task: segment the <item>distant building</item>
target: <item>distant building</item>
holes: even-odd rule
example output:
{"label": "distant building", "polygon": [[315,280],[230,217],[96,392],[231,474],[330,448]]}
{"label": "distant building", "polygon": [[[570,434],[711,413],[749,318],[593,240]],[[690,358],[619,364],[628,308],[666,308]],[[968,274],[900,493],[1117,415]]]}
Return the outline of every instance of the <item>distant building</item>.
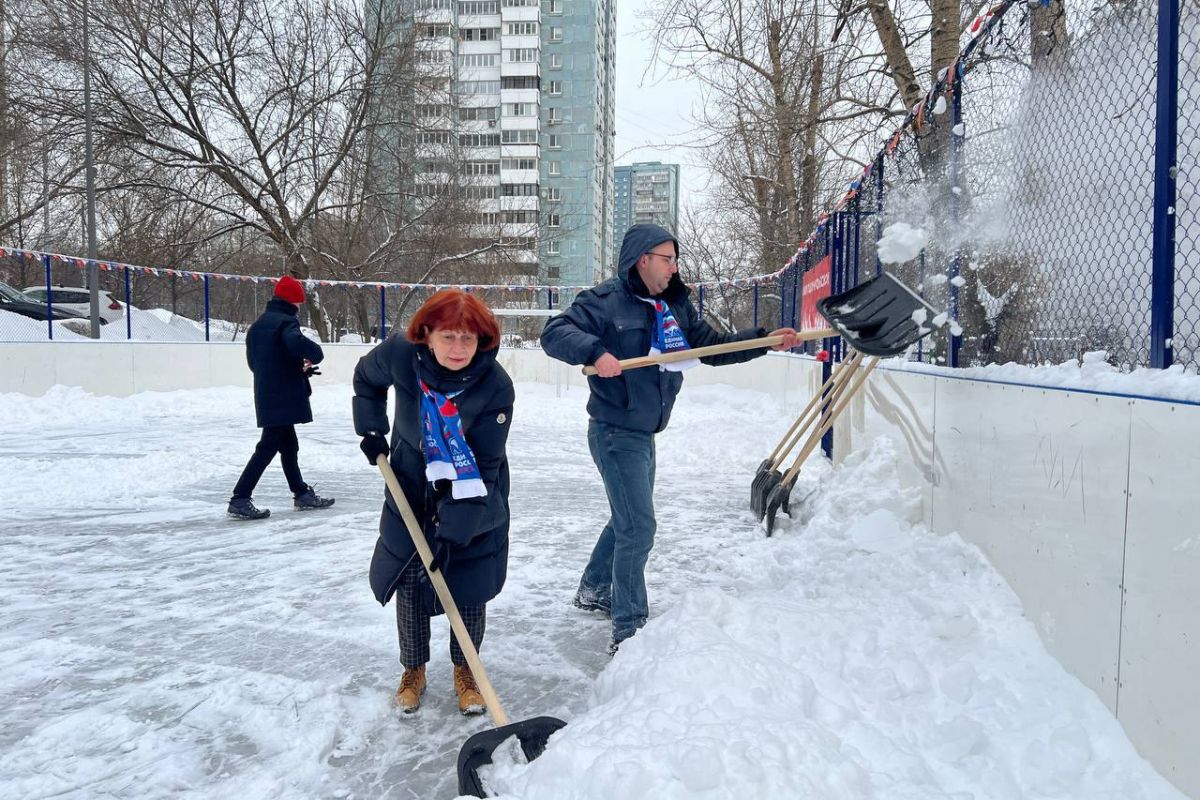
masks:
{"label": "distant building", "polygon": [[678,226],[679,165],[656,162],[639,162],[632,165],[615,167],[614,174],[615,194],[613,236],[613,262],[618,258],[622,237],[630,226],[640,223],[655,223],[676,234]]}
{"label": "distant building", "polygon": [[613,156],[615,112],[615,0],[368,0],[402,19],[396,50],[406,31],[415,37],[415,89],[379,92],[379,113],[393,116],[403,124],[380,126],[392,145],[374,157],[376,170],[389,189],[420,198],[440,196],[449,182],[448,168],[460,169],[468,181],[465,197],[477,202],[478,214],[470,233],[481,245],[501,237],[520,246],[509,253],[527,279],[549,284],[592,285],[607,277],[612,260]]}
{"label": "distant building", "polygon": [[[612,172],[615,124],[615,0],[541,0],[541,134],[540,173],[541,195],[540,259],[543,278],[550,283],[589,286],[606,278],[612,261],[610,224],[614,199]],[[518,0],[503,0],[505,13],[508,3]]]}

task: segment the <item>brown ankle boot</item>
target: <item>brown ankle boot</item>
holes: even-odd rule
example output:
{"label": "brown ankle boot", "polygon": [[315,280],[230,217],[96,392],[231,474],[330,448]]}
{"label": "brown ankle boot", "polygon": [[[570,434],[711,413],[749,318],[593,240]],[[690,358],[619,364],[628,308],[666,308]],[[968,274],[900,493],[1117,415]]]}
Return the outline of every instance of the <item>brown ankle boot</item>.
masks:
{"label": "brown ankle boot", "polygon": [[468,665],[454,666],[454,685],[458,700],[459,710],[463,715],[472,716],[482,714],[487,709],[482,695],[479,690]]}
{"label": "brown ankle boot", "polygon": [[395,694],[395,703],[405,714],[415,712],[420,706],[420,699],[426,688],[426,669],[425,664],[415,668],[406,668],[404,672],[398,689]]}

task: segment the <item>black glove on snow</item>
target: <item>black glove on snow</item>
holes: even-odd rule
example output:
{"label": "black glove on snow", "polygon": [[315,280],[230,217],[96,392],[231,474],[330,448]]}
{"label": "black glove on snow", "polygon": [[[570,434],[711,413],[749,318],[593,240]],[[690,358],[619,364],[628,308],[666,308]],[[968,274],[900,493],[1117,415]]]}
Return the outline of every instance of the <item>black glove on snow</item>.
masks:
{"label": "black glove on snow", "polygon": [[309,377],[322,374],[319,369],[316,365],[311,365],[304,369],[304,374]]}
{"label": "black glove on snow", "polygon": [[385,436],[375,432],[370,432],[361,439],[360,448],[370,464],[375,465],[379,455],[390,456],[390,446]]}

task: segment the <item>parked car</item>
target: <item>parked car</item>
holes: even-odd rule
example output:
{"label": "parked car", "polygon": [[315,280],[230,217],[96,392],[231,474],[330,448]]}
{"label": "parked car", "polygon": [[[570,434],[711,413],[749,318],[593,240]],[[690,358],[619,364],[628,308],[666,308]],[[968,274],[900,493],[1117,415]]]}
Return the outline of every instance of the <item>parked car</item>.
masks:
{"label": "parked car", "polygon": [[[33,319],[45,321],[47,317],[48,311],[44,298],[40,302],[5,284],[0,282],[0,310],[16,313]],[[54,320],[81,319],[87,316],[63,307],[54,306],[49,317]]]}
{"label": "parked car", "polygon": [[[22,293],[45,305],[48,294],[51,304],[55,309],[62,308],[75,312],[86,318],[90,318],[90,290],[82,287],[73,287],[55,286],[48,289],[44,286],[23,288]],[[99,312],[101,325],[121,319],[125,312],[124,304],[115,299],[111,293],[104,290],[99,290]]]}

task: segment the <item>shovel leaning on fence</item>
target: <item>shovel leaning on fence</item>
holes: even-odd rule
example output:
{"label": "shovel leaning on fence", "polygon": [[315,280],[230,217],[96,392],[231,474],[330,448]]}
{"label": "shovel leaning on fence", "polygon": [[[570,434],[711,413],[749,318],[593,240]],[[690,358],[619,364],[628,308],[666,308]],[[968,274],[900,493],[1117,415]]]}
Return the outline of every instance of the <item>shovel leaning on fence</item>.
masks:
{"label": "shovel leaning on fence", "polygon": [[[934,328],[926,325],[938,312],[889,273],[885,272],[848,291],[819,300],[816,309],[857,352],[823,385],[770,456],[760,467],[751,487],[751,506],[761,522],[765,516],[767,536],[772,535],[777,510],[789,511],[790,493],[802,465],[878,364],[880,358],[900,355],[917,341],[933,332]],[[819,418],[820,424],[811,430],[795,461],[786,475],[778,476],[778,468],[799,439]],[[873,356],[863,369],[862,354]]]}
{"label": "shovel leaning on fence", "polygon": [[550,736],[566,724],[563,720],[546,716],[510,723],[490,682],[441,571],[429,569],[433,555],[387,457],[381,454],[376,461],[415,546],[481,693],[495,728],[477,733],[468,738],[460,751],[458,759],[459,794],[483,798],[487,796],[478,769],[492,762],[492,754],[508,739],[516,737],[527,760],[532,760],[542,753]]}
{"label": "shovel leaning on fence", "polygon": [[761,463],[752,482],[749,504],[760,522],[764,517],[766,498],[782,479],[781,469],[787,457],[811,426],[827,417],[846,384],[845,378],[850,375],[862,360],[862,354],[856,351],[847,361],[835,367],[833,372],[804,408],[767,459]]}

